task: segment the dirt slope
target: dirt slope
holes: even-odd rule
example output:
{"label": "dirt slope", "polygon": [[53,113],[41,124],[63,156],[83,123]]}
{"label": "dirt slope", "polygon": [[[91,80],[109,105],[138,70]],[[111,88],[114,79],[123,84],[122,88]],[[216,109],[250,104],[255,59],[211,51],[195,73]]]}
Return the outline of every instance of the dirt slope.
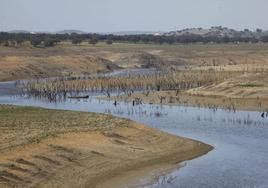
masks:
{"label": "dirt slope", "polygon": [[5,80],[10,80],[30,78],[41,77],[52,77],[56,76],[77,75],[93,73],[100,72],[105,72],[114,70],[120,68],[110,61],[96,56],[89,56],[91,55],[81,56],[77,55],[55,56],[40,57],[36,56],[17,56],[13,55],[15,56],[10,56],[0,57],[0,80],[4,81]]}
{"label": "dirt slope", "polygon": [[25,46],[18,48],[14,48],[0,47],[0,81],[4,81],[11,80],[33,78],[63,76],[87,74],[91,73],[104,72],[110,71],[120,68],[111,61],[106,58],[100,53],[96,53],[96,51],[89,48],[85,48],[78,46],[74,46],[66,47],[63,43],[63,45],[56,46],[51,48],[36,48]]}

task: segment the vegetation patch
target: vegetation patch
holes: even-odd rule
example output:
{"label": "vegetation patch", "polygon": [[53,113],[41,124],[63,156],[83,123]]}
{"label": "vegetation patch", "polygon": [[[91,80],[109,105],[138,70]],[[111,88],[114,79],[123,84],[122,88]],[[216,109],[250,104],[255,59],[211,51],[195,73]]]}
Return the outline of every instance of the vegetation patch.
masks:
{"label": "vegetation patch", "polygon": [[40,142],[43,139],[54,136],[54,137],[59,134],[71,132],[77,132],[98,131],[105,132],[117,127],[126,127],[131,126],[131,120],[115,118],[109,115],[90,113],[77,112],[56,110],[51,110],[39,108],[29,107],[19,107],[3,105],[0,105],[0,151],[11,147],[23,144],[35,142],[36,143]]}

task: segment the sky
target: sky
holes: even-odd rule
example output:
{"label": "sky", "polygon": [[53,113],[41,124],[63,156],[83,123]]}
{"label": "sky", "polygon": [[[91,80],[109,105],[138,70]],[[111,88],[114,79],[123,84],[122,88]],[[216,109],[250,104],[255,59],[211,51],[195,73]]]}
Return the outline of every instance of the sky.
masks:
{"label": "sky", "polygon": [[0,31],[18,30],[39,31],[47,31],[51,32],[68,29],[82,30],[88,32],[105,32],[128,31],[168,31],[196,27],[210,28],[212,26],[223,26],[241,30],[245,28],[254,29],[259,28],[268,30],[268,0],[0,0]]}

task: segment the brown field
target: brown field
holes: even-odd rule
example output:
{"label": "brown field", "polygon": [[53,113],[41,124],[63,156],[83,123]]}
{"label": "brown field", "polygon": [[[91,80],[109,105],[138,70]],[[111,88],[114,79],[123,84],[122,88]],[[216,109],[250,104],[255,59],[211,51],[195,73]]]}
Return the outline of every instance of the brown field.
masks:
{"label": "brown field", "polygon": [[0,111],[0,187],[71,187],[108,187],[119,187],[118,182],[123,183],[127,183],[132,176],[139,177],[144,176],[150,172],[155,171],[155,173],[172,168],[182,161],[191,159],[204,154],[211,150],[211,146],[195,141],[170,135],[135,123],[129,120],[116,118],[106,115],[68,111],[50,110],[28,107],[20,107],[1,105]]}

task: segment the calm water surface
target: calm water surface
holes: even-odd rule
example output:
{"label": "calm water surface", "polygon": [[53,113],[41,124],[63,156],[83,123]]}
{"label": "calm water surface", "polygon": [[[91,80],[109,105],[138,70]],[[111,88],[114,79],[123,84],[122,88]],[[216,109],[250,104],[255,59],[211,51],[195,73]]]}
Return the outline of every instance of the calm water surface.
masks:
{"label": "calm water surface", "polygon": [[[137,106],[121,102],[118,106],[114,106],[112,101],[104,101],[96,99],[94,96],[89,99],[78,100],[69,99],[64,102],[56,103],[50,103],[40,100],[9,95],[11,94],[5,91],[9,90],[15,86],[12,82],[0,83],[0,103],[28,106],[35,106],[56,109],[60,109],[102,113],[106,113],[121,117],[125,117],[158,129],[177,135],[192,138],[212,145],[216,148],[204,156],[193,160],[184,162],[182,168],[167,175],[160,178],[158,182],[147,187],[149,188],[160,187],[181,188],[195,187],[214,188],[220,187],[233,188],[268,188],[268,117],[262,118],[260,112],[238,111],[235,113],[223,110],[214,110],[202,108],[175,106],[165,106],[144,104]],[[13,89],[11,93],[15,93]]]}

